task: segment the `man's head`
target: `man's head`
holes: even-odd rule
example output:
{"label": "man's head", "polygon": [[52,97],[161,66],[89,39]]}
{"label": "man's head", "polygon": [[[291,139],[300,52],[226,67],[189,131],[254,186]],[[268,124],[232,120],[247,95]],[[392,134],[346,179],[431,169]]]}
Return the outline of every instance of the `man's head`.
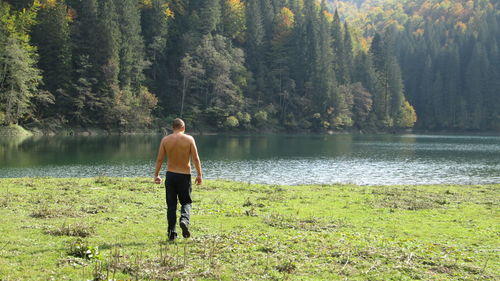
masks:
{"label": "man's head", "polygon": [[175,131],[184,131],[185,129],[185,124],[183,120],[179,118],[177,118],[172,121],[172,129]]}

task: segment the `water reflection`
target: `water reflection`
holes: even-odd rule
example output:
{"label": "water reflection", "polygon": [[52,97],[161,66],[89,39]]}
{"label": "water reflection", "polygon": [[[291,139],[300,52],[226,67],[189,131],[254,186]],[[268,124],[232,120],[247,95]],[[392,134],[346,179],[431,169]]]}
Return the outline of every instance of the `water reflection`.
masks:
{"label": "water reflection", "polygon": [[[223,178],[251,182],[279,184],[330,183],[384,184],[465,183],[500,183],[500,137],[436,136],[404,135],[354,135],[346,134],[330,136],[318,135],[289,136],[197,136],[196,139],[204,166],[205,174],[207,178]],[[56,176],[60,177],[105,175],[112,176],[150,176],[153,169],[153,162],[162,136],[102,136],[80,137],[35,137],[20,139],[0,138],[0,177],[39,176]]]}

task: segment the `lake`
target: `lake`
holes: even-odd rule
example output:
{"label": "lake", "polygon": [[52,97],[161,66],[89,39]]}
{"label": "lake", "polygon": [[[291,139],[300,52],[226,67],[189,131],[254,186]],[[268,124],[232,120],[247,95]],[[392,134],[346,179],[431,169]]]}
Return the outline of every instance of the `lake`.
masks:
{"label": "lake", "polygon": [[[255,183],[278,184],[319,184],[352,183],[361,185],[472,184],[500,183],[500,137],[496,136],[389,135],[279,135],[245,136],[210,135],[196,137],[206,179],[225,179]],[[161,136],[143,135],[126,136],[32,137],[24,140],[0,138],[0,177],[93,177],[97,176],[128,177],[152,177],[154,170],[154,162]]]}

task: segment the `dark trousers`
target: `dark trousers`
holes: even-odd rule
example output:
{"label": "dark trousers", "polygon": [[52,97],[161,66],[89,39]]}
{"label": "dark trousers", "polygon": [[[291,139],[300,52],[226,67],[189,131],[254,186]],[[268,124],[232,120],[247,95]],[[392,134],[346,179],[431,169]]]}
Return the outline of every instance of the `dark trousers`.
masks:
{"label": "dark trousers", "polygon": [[189,224],[190,213],[192,200],[191,197],[191,193],[192,189],[191,184],[191,174],[182,174],[170,172],[167,172],[165,184],[166,190],[167,216],[168,224],[168,232],[176,232],[176,222],[177,200],[179,200],[181,207],[181,215],[179,221],[183,221],[187,224]]}

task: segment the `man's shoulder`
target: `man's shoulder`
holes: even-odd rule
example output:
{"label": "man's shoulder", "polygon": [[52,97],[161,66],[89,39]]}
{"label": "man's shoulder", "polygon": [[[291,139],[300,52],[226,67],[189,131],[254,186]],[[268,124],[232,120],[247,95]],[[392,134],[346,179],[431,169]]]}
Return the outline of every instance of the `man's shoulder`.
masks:
{"label": "man's shoulder", "polygon": [[193,139],[194,141],[194,137],[190,135],[186,134],[183,135],[188,139],[192,141]]}

